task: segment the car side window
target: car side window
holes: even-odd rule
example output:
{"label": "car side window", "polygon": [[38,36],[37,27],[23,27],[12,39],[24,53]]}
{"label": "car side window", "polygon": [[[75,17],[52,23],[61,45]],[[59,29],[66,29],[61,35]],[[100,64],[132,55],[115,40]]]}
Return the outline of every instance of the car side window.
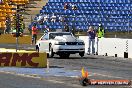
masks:
{"label": "car side window", "polygon": [[42,40],[48,40],[48,34],[45,34],[42,38]]}
{"label": "car side window", "polygon": [[50,33],[49,35],[49,39],[54,39],[55,38],[55,34],[54,33]]}

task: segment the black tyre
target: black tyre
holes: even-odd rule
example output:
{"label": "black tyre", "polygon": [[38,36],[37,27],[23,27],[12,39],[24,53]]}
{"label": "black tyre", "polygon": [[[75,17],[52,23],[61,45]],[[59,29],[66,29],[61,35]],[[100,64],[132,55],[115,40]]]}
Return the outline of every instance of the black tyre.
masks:
{"label": "black tyre", "polygon": [[84,56],[84,52],[80,52],[79,54],[82,58]]}
{"label": "black tyre", "polygon": [[36,52],[39,52],[39,48],[40,47],[36,46]]}

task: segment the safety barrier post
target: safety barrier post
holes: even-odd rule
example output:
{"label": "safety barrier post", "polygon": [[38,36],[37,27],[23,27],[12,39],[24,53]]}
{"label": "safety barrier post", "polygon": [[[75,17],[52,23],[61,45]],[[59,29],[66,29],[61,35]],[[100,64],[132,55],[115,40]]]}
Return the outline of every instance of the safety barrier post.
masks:
{"label": "safety barrier post", "polygon": [[49,70],[49,61],[47,57],[47,70],[46,70],[48,74]]}
{"label": "safety barrier post", "polygon": [[126,52],[124,52],[124,58],[128,58],[128,39],[126,42]]}

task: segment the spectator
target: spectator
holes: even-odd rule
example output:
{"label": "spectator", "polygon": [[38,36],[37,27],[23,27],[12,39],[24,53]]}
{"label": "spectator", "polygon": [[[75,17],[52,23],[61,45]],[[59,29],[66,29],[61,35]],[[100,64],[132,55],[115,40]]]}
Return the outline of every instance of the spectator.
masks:
{"label": "spectator", "polygon": [[76,27],[72,26],[72,30],[71,31],[74,36],[75,34],[75,28]]}
{"label": "spectator", "polygon": [[95,46],[95,41],[96,33],[93,26],[90,26],[87,32],[89,37],[89,44],[88,51],[88,55],[90,55],[91,51],[91,43],[92,45],[92,54],[96,55],[95,54],[95,49],[94,44]]}
{"label": "spectator", "polygon": [[47,15],[44,16],[44,21],[48,22],[49,16]]}
{"label": "spectator", "polygon": [[59,22],[63,22],[63,17],[60,16],[59,18]]}
{"label": "spectator", "polygon": [[66,32],[69,32],[69,28],[68,24],[66,24],[64,29],[65,29]]}
{"label": "spectator", "polygon": [[51,21],[56,22],[56,16],[53,14],[51,18]]}
{"label": "spectator", "polygon": [[72,10],[77,10],[77,7],[74,3],[72,6]]}
{"label": "spectator", "polygon": [[44,18],[42,14],[41,13],[39,17],[38,15],[37,21],[40,25],[41,23],[42,25]]}
{"label": "spectator", "polygon": [[104,37],[104,29],[101,23],[100,25],[99,23],[99,27],[97,31],[98,35],[98,38]]}
{"label": "spectator", "polygon": [[45,32],[49,32],[50,30],[48,26],[46,26],[46,28]]}
{"label": "spectator", "polygon": [[23,21],[21,24],[20,32],[23,33],[25,28],[25,25]]}
{"label": "spectator", "polygon": [[7,16],[5,23],[6,23],[5,34],[8,33],[8,35],[11,29],[10,25],[11,27],[11,19],[8,17]]}
{"label": "spectator", "polygon": [[32,28],[32,46],[35,42],[36,45],[37,36],[38,30],[36,26],[36,24],[34,24]]}
{"label": "spectator", "polygon": [[68,3],[65,3],[64,6],[65,11],[66,10],[69,9]]}

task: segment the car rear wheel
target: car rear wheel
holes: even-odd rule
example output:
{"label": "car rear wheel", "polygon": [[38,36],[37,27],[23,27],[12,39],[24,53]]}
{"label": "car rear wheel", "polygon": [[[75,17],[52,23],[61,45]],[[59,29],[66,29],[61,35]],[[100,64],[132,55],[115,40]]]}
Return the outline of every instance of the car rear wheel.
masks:
{"label": "car rear wheel", "polygon": [[80,52],[79,54],[82,58],[84,56],[84,52]]}

